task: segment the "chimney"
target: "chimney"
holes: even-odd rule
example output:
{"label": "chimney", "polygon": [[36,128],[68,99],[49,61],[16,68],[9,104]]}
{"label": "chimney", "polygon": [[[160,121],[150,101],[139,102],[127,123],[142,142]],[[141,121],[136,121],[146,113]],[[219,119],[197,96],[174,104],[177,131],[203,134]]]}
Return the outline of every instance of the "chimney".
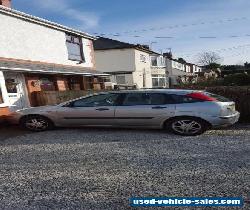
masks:
{"label": "chimney", "polygon": [[0,0],[0,5],[10,8],[11,8],[11,0]]}
{"label": "chimney", "polygon": [[163,53],[163,56],[169,58],[167,59],[172,59],[173,57],[172,53],[170,52],[166,52],[168,53]]}

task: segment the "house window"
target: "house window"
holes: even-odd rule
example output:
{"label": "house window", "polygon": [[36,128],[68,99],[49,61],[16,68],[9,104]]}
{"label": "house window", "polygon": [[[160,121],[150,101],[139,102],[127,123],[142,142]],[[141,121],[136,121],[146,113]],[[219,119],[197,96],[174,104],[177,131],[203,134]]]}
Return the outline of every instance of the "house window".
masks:
{"label": "house window", "polygon": [[125,75],[117,75],[116,78],[116,83],[119,84],[126,84],[126,80]]}
{"label": "house window", "polygon": [[17,92],[17,87],[18,83],[14,80],[16,79],[7,79],[5,80],[6,88],[8,93],[17,93],[18,91]]}
{"label": "house window", "polygon": [[0,104],[3,104],[4,103],[2,93],[1,86],[0,88]]}
{"label": "house window", "polygon": [[151,66],[157,66],[157,57],[155,56],[153,57],[151,57]]}
{"label": "house window", "polygon": [[140,56],[140,61],[146,63],[146,56],[142,54]]}
{"label": "house window", "polygon": [[165,66],[165,60],[163,56],[159,56],[158,59],[158,66]]}
{"label": "house window", "polygon": [[165,60],[163,56],[152,56],[151,59],[151,66],[155,67],[159,66],[157,67],[165,67],[166,65],[165,64]]}
{"label": "house window", "polygon": [[165,75],[152,75],[152,86],[155,87],[166,87],[166,79]]}
{"label": "house window", "polygon": [[66,43],[68,51],[68,59],[74,61],[78,61],[83,62],[84,60],[84,56],[83,51],[81,38],[73,35],[66,34]]}

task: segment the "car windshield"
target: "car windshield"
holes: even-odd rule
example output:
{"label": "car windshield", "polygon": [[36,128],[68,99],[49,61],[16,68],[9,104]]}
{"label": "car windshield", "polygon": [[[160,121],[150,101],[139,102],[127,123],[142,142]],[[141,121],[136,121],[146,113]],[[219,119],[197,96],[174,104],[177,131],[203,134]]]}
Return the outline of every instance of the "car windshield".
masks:
{"label": "car windshield", "polygon": [[2,104],[4,102],[3,99],[1,88],[0,86],[0,104]]}

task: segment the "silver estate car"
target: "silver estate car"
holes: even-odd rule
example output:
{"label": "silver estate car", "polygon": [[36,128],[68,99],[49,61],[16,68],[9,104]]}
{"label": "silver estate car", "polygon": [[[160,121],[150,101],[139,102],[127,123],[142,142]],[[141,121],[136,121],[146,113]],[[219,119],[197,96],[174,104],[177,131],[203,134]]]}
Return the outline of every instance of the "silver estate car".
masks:
{"label": "silver estate car", "polygon": [[138,127],[164,129],[172,131],[176,134],[183,135],[192,136],[201,134],[211,128],[228,126],[237,122],[240,115],[235,109],[235,103],[221,96],[202,91],[186,90],[160,89],[153,89],[151,90],[140,90],[118,91],[105,92],[87,96],[76,99],[57,105],[31,108],[20,110],[10,115],[9,120],[13,123],[19,123],[25,128],[34,131],[44,131],[55,127],[86,126],[99,126],[122,127]]}

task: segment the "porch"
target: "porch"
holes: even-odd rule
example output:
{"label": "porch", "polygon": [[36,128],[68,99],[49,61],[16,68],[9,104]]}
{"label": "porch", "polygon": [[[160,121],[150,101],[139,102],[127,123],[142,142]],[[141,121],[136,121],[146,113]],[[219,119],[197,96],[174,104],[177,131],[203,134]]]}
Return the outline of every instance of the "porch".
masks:
{"label": "porch", "polygon": [[[105,82],[108,75],[97,71],[91,68],[87,69],[82,67],[68,66],[58,64],[54,64],[8,59],[0,59],[0,69],[3,73],[3,78],[5,89],[5,102],[12,112],[13,111],[24,108],[50,104],[59,103],[64,99],[70,99],[84,95],[90,90],[99,91],[105,89]],[[42,96],[46,97],[49,93],[49,99],[42,99]]]}

